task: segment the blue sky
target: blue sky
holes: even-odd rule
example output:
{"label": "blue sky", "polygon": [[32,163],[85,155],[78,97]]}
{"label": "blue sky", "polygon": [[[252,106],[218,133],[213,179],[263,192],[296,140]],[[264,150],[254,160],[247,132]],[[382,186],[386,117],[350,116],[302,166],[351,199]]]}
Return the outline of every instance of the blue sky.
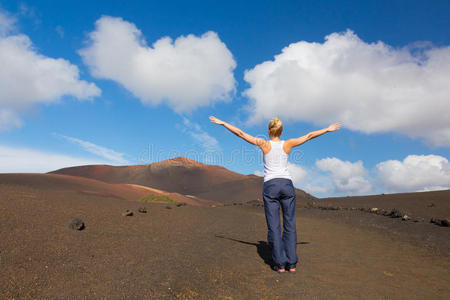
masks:
{"label": "blue sky", "polygon": [[142,3],[135,1],[0,1],[0,80],[0,158],[0,172],[45,172],[60,167],[83,164],[102,163],[117,165],[149,163],[181,155],[208,163],[220,164],[231,170],[246,174],[262,174],[262,160],[260,150],[238,139],[224,129],[210,123],[207,116],[214,115],[239,127],[251,134],[267,136],[267,121],[278,115],[284,122],[284,139],[297,137],[340,121],[344,128],[308,142],[295,150],[291,157],[291,172],[296,186],[318,196],[349,195],[450,189],[450,88],[450,3],[445,1],[149,1]]}

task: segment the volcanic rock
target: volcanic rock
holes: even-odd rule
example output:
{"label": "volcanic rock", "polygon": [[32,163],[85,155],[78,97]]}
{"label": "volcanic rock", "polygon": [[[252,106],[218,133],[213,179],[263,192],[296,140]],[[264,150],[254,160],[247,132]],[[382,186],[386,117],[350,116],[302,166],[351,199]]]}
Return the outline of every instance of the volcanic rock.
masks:
{"label": "volcanic rock", "polygon": [[123,214],[122,212],[122,216],[133,216],[133,212],[129,210],[126,210]]}
{"label": "volcanic rock", "polygon": [[85,228],[85,224],[84,223],[81,219],[77,218],[73,218],[69,223],[69,228],[76,230],[83,230]]}
{"label": "volcanic rock", "polygon": [[395,208],[393,209],[392,209],[388,215],[389,216],[393,218],[399,218],[403,216],[404,214],[399,210]]}

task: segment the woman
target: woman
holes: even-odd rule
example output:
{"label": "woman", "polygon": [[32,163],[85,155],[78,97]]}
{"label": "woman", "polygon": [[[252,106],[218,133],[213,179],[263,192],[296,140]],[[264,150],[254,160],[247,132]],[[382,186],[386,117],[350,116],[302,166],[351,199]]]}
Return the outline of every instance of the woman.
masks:
{"label": "woman", "polygon": [[[259,146],[263,152],[264,170],[263,196],[265,213],[268,230],[268,242],[272,250],[272,257],[274,264],[273,269],[279,272],[285,272],[286,269],[291,272],[295,272],[298,259],[296,251],[297,240],[296,225],[296,212],[295,208],[296,200],[296,195],[291,176],[288,170],[288,157],[291,149],[304,143],[325,133],[338,130],[341,126],[339,123],[333,124],[326,128],[308,133],[309,134],[300,137],[284,141],[280,139],[283,129],[282,122],[277,118],[271,120],[268,127],[269,141],[251,136],[238,128],[212,116],[209,118],[214,124],[222,125],[227,129],[239,137],[252,144]],[[283,233],[281,236],[280,217],[280,207],[281,205],[283,216]]]}

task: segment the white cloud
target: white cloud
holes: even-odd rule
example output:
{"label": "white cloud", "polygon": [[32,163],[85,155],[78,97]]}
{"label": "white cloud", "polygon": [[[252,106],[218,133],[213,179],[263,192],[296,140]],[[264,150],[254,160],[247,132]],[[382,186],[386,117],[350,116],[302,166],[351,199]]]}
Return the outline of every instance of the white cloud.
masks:
{"label": "white cloud", "polygon": [[316,196],[317,195],[327,194],[331,192],[332,192],[332,188],[329,186],[328,185],[324,186],[315,185],[311,184],[307,184],[304,188],[304,190],[312,195]]}
{"label": "white cloud", "polygon": [[199,142],[203,149],[208,152],[217,152],[222,151],[216,138],[213,137],[203,130],[200,125],[191,121],[185,117],[183,117],[183,121],[184,127],[181,128],[182,132],[186,132],[198,142]]}
{"label": "white cloud", "polygon": [[56,59],[39,54],[33,47],[31,42],[28,36],[22,34],[12,35],[7,35],[12,29],[13,23],[5,13],[0,12],[0,32],[4,33],[0,38],[0,130],[3,129],[20,126],[21,122],[19,116],[23,112],[35,104],[40,103],[53,103],[58,101],[62,96],[69,95],[81,100],[100,95],[100,90],[93,84],[79,79],[79,71],[77,67],[66,60],[60,58]]}
{"label": "white cloud", "polygon": [[245,72],[245,79],[251,86],[243,93],[250,99],[251,121],[259,121],[277,116],[291,120],[311,122],[318,125],[325,126],[333,122],[340,122],[348,129],[369,133],[394,131],[415,138],[422,138],[430,144],[441,146],[450,146],[450,62],[450,47],[433,47],[429,44],[412,46],[399,49],[387,45],[380,41],[376,43],[367,43],[359,39],[351,30],[341,33],[334,33],[327,36],[324,43],[311,43],[304,41],[291,44],[271,61],[266,61]]}
{"label": "white cloud", "polygon": [[259,170],[255,170],[257,171],[254,171],[254,175],[262,177],[264,176],[264,171]]}
{"label": "white cloud", "polygon": [[59,154],[39,151],[33,149],[13,147],[4,146],[0,146],[0,173],[43,173],[66,167],[95,164],[105,164],[105,162],[86,158],[75,157]]}
{"label": "white cloud", "polygon": [[[295,186],[317,197],[336,197],[346,195],[366,195],[380,193],[416,192],[437,190],[450,189],[450,163],[447,158],[437,155],[409,155],[403,161],[393,160],[389,160],[378,163],[370,172],[364,166],[362,161],[353,162],[341,160],[337,158],[327,158],[316,160],[315,167],[311,166],[300,166],[296,164],[289,163],[289,169]],[[254,174],[258,176],[264,176],[264,171],[255,171]]]}
{"label": "white cloud", "polygon": [[207,105],[218,100],[228,100],[230,95],[235,89],[235,83],[233,72],[236,64],[230,51],[214,32],[208,32],[199,37],[192,35],[178,37],[175,41],[168,37],[164,37],[155,42],[151,47],[147,46],[146,42],[141,32],[134,24],[127,22],[120,18],[105,16],[97,20],[95,30],[89,34],[89,45],[79,52],[84,62],[90,69],[92,75],[99,78],[111,79],[121,84],[144,103],[149,104],[157,104],[165,101],[177,112],[189,111],[197,107]]}
{"label": "white cloud", "polygon": [[22,124],[22,122],[18,116],[13,111],[6,109],[1,109],[0,107],[0,130],[12,127],[20,127]]}
{"label": "white cloud", "polygon": [[0,36],[5,35],[10,32],[14,29],[14,25],[16,21],[16,19],[5,11],[4,11],[0,9]]}
{"label": "white cloud", "polygon": [[288,162],[288,170],[292,178],[293,184],[296,186],[301,186],[302,182],[303,183],[307,176],[307,171],[303,168],[300,165]]}
{"label": "white cloud", "polygon": [[130,162],[124,158],[125,154],[121,153],[115,151],[102,146],[97,145],[93,143],[72,137],[67,136],[58,134],[55,135],[63,138],[70,142],[71,142],[80,146],[86,151],[106,159],[107,160],[114,163],[127,164]]}
{"label": "white cloud", "polygon": [[337,158],[324,158],[316,161],[316,167],[325,172],[330,172],[330,176],[334,186],[335,192],[340,193],[346,193],[350,195],[360,195],[367,194],[373,191],[372,185],[366,177],[368,175],[368,171],[364,167],[362,161],[358,161],[354,163],[347,161],[343,161]]}
{"label": "white cloud", "polygon": [[[367,171],[363,166],[361,161],[353,163],[334,158],[327,158],[316,161],[316,169],[312,166],[302,166],[288,162],[288,169],[295,187],[303,190],[317,197],[326,197],[331,196],[365,194],[372,192],[372,186],[367,177]],[[258,176],[264,176],[264,172],[258,170],[253,173]]]}
{"label": "white cloud", "polygon": [[450,163],[446,158],[438,155],[408,155],[403,161],[393,160],[384,161],[376,165],[377,175],[377,179],[382,186],[389,192],[408,192],[450,189]]}

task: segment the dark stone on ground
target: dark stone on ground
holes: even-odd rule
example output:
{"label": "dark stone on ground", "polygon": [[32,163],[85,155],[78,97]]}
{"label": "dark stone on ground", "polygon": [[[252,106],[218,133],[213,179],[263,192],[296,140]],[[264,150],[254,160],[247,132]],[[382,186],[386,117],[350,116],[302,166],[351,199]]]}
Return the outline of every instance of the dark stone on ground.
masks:
{"label": "dark stone on ground", "polygon": [[251,200],[244,203],[250,205],[258,204],[261,202],[259,201],[255,199],[256,200]]}
{"label": "dark stone on ground", "polygon": [[173,207],[169,206],[164,207],[167,209],[173,209],[171,208]]}
{"label": "dark stone on ground", "polygon": [[133,212],[129,210],[126,210],[123,214],[122,212],[122,216],[133,216]]}
{"label": "dark stone on ground", "polygon": [[449,227],[450,225],[450,221],[447,219],[443,219],[431,218],[430,221],[430,223],[433,223],[437,225],[445,227]]}
{"label": "dark stone on ground", "polygon": [[389,216],[393,218],[399,218],[403,216],[404,214],[399,210],[395,208],[391,210],[388,215]]}
{"label": "dark stone on ground", "polygon": [[179,207],[184,206],[187,204],[184,202],[179,202],[181,203],[177,203],[176,206]]}
{"label": "dark stone on ground", "polygon": [[386,215],[387,213],[387,211],[383,209],[380,209],[375,212],[379,215]]}
{"label": "dark stone on ground", "polygon": [[69,228],[76,230],[83,230],[85,228],[85,224],[84,223],[81,219],[77,218],[73,218],[69,223]]}
{"label": "dark stone on ground", "polygon": [[139,213],[147,213],[147,211],[145,207],[140,207],[138,210]]}

